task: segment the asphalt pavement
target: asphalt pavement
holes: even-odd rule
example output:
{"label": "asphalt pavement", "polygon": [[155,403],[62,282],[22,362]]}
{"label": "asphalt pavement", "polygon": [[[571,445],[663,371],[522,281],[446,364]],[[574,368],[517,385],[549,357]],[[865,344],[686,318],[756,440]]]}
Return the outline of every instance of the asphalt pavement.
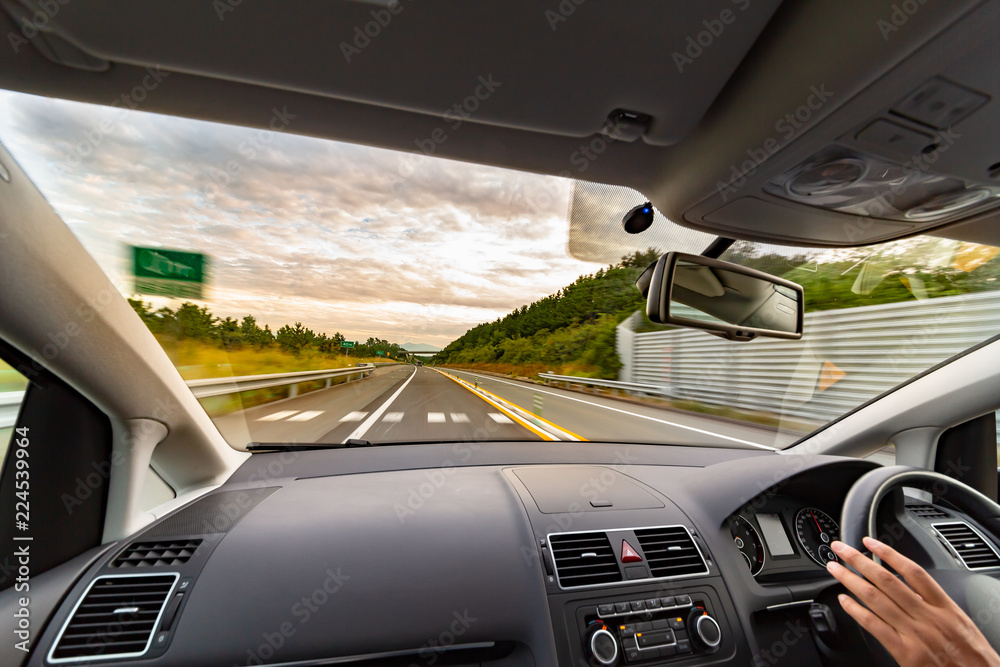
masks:
{"label": "asphalt pavement", "polygon": [[229,441],[237,445],[251,442],[286,443],[342,443],[349,439],[388,442],[479,441],[498,440],[587,440],[603,442],[648,442],[710,446],[749,447],[769,449],[792,443],[793,437],[760,428],[705,416],[668,410],[471,372],[404,365],[377,369],[370,377],[216,418],[217,425]]}
{"label": "asphalt pavement", "polygon": [[492,404],[460,383],[430,368],[405,365],[377,369],[372,377],[290,398],[217,418],[216,423],[229,441],[236,444],[252,442],[285,443],[341,443],[351,438],[376,442],[412,442],[490,440],[551,440],[504,406]]}

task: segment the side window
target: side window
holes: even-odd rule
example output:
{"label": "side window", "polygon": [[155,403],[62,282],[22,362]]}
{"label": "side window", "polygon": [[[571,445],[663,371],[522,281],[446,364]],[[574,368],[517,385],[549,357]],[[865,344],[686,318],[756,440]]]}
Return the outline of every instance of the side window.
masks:
{"label": "side window", "polygon": [[25,569],[34,577],[101,544],[107,505],[113,436],[110,419],[84,396],[40,365],[0,340],[0,355],[4,362],[0,369],[0,445],[3,449],[3,465],[0,477],[0,591],[12,586]]}
{"label": "side window", "polygon": [[13,439],[13,428],[27,389],[28,382],[26,378],[16,370],[0,359],[0,462],[7,462],[6,454]]}

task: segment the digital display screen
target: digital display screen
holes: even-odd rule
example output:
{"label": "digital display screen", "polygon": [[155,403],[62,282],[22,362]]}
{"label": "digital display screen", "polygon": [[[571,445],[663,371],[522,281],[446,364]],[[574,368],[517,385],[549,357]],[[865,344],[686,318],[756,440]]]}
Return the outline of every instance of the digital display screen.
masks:
{"label": "digital display screen", "polygon": [[795,553],[788,538],[780,517],[778,514],[757,514],[756,517],[760,526],[765,541],[772,556],[787,556]]}

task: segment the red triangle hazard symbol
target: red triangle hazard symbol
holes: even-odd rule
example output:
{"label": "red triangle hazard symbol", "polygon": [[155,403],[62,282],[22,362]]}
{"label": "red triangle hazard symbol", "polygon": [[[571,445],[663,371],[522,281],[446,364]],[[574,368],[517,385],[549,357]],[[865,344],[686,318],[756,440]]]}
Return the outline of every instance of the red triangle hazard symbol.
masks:
{"label": "red triangle hazard symbol", "polygon": [[621,562],[624,563],[641,562],[642,558],[629,544],[626,540],[623,539],[621,553]]}

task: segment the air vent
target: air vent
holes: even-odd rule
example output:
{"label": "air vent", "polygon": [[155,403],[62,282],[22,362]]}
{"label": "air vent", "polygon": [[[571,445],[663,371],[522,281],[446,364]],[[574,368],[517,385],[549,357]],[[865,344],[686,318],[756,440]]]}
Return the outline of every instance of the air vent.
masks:
{"label": "air vent", "polygon": [[198,539],[156,542],[144,542],[132,544],[113,561],[111,567],[134,568],[161,566],[173,566],[185,563],[190,559],[203,540]]}
{"label": "air vent", "polygon": [[995,548],[991,545],[977,532],[963,522],[937,523],[932,526],[944,540],[953,548],[967,568],[971,570],[976,570],[1000,567],[1000,557]]}
{"label": "air vent", "polygon": [[907,505],[906,509],[919,518],[930,519],[950,518],[950,514],[930,504],[915,504],[911,505]]}
{"label": "air vent", "polygon": [[635,530],[635,534],[654,578],[672,577],[699,574],[708,574],[708,567],[686,528],[682,526],[665,527]]}
{"label": "air vent", "polygon": [[169,594],[180,575],[174,573],[161,575],[112,575],[96,579],[76,607],[61,632],[49,656],[49,663],[88,661],[98,658],[103,659],[141,656],[148,650],[159,618]]}
{"label": "air vent", "polygon": [[560,585],[564,588],[587,586],[619,582],[622,578],[617,559],[606,534],[602,532],[576,533],[551,535],[549,540]]}

